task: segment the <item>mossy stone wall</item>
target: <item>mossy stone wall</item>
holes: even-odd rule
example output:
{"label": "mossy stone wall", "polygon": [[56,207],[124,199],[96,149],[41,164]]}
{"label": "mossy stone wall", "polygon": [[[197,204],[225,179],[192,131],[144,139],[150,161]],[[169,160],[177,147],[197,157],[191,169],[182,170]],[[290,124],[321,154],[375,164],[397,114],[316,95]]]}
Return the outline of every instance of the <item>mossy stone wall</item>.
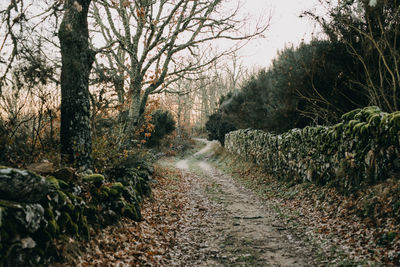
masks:
{"label": "mossy stone wall", "polygon": [[90,228],[99,228],[112,224],[125,217],[138,221],[142,219],[139,205],[143,197],[150,194],[150,181],[153,170],[150,163],[143,164],[133,161],[116,166],[107,178],[100,174],[73,177],[75,175],[70,168],[65,168],[55,172],[53,176],[43,177],[29,171],[0,166],[0,266],[37,266],[46,265],[50,262],[61,259],[55,240],[67,240],[70,236],[80,239],[90,239]]}
{"label": "mossy stone wall", "polygon": [[298,182],[310,181],[317,184],[330,184],[346,193],[354,192],[364,185],[370,185],[394,176],[399,177],[400,169],[400,112],[388,113],[383,112],[377,107],[372,106],[352,111],[342,116],[342,121],[331,127],[318,126],[301,129],[293,129],[283,134],[277,135],[257,130],[246,129],[228,133],[225,138],[225,147],[229,152],[239,155],[246,160],[253,161],[262,166],[271,174],[280,179]]}

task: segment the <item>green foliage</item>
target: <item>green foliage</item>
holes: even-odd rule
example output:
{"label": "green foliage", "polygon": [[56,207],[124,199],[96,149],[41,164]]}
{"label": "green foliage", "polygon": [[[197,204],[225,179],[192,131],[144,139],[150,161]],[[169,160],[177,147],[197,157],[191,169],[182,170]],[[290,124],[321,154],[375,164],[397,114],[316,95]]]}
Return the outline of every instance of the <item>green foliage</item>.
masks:
{"label": "green foliage", "polygon": [[318,124],[330,124],[338,122],[342,114],[359,107],[368,106],[368,100],[360,86],[349,85],[349,78],[348,73],[354,72],[354,61],[343,44],[326,41],[319,41],[315,40],[308,44],[303,43],[297,48],[287,48],[280,53],[278,59],[274,61],[272,70],[275,81],[274,87],[279,91],[286,90],[290,93],[286,95],[281,94],[281,98],[290,97],[297,99],[296,111],[295,112]]}
{"label": "green foliage", "polygon": [[176,122],[175,121],[172,114],[168,111],[164,110],[156,110],[151,114],[152,120],[151,118],[151,122],[154,126],[154,128],[149,137],[146,144],[150,147],[159,146],[162,139],[167,135],[172,133],[175,129]]}
{"label": "green foliage", "polygon": [[371,1],[362,0],[342,1],[335,2],[327,0],[322,1],[328,8],[327,17],[323,17],[310,13],[306,13],[318,22],[332,44],[344,46],[347,51],[347,58],[352,59],[352,65],[348,72],[344,73],[347,77],[348,87],[361,88],[360,93],[368,98],[369,102],[380,107],[383,111],[392,112],[398,109],[400,102],[400,75],[398,64],[400,57],[400,37],[398,33],[400,25],[400,18],[399,14],[400,0],[377,0],[375,5],[371,5]]}
{"label": "green foliage", "polygon": [[83,177],[83,181],[90,182],[88,183],[93,183],[96,187],[100,187],[104,182],[104,176],[100,174],[92,174]]}
{"label": "green foliage", "polygon": [[271,71],[260,71],[257,75],[252,77],[244,84],[239,92],[231,94],[231,97],[226,97],[220,105],[220,109],[223,115],[235,124],[239,128],[245,128],[268,129],[272,131],[277,130],[279,131],[287,129],[290,123],[284,123],[284,118],[288,118],[292,112],[289,107],[283,101],[283,99],[291,99],[288,97],[280,96],[280,92],[286,94],[287,91],[283,91],[275,90],[273,76]]}
{"label": "green foliage", "polygon": [[229,94],[220,99],[220,111],[239,128],[252,128],[266,130],[272,132],[281,133],[293,128],[302,128],[313,123],[323,123],[327,124],[336,123],[343,113],[367,104],[367,98],[360,91],[359,87],[349,87],[347,73],[353,68],[353,60],[348,54],[344,46],[326,41],[313,41],[309,44],[301,44],[298,48],[290,47],[280,52],[269,69],[260,71],[257,75],[253,76],[241,87],[240,91]]}
{"label": "green foliage", "polygon": [[223,145],[224,145],[225,139],[225,134],[226,134],[237,129],[236,128],[235,126],[228,118],[224,116],[220,113],[215,113],[211,115],[206,123],[206,129],[208,133],[208,140],[217,140]]}

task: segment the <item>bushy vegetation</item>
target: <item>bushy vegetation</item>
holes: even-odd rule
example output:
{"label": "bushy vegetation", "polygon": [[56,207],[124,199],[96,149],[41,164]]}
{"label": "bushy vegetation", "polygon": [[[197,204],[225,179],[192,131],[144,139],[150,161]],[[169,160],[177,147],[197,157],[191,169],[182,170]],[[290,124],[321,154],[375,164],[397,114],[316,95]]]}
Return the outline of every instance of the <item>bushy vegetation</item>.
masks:
{"label": "bushy vegetation", "polygon": [[299,127],[310,122],[317,124],[330,124],[339,122],[341,115],[354,109],[368,105],[368,101],[360,86],[350,85],[348,73],[354,71],[354,60],[346,50],[345,45],[338,43],[332,43],[328,41],[313,41],[308,44],[302,44],[296,48],[287,48],[278,54],[278,58],[274,61],[270,70],[273,82],[273,90],[280,92],[276,97],[292,112],[294,120],[291,128]]}
{"label": "bushy vegetation", "polygon": [[359,94],[364,94],[372,105],[378,106],[383,110],[387,112],[392,112],[399,109],[400,99],[400,72],[398,66],[400,58],[400,37],[398,33],[400,28],[400,18],[399,14],[400,0],[393,0],[389,1],[383,0],[372,1],[362,0],[342,1],[338,2],[338,6],[333,5],[332,1],[324,0],[320,3],[325,5],[328,11],[327,16],[322,17],[311,13],[305,13],[316,20],[321,26],[329,41],[333,45],[341,45],[345,47],[347,53],[352,59],[354,65],[344,74],[348,77],[347,81],[350,87],[361,88]]}
{"label": "bushy vegetation", "polygon": [[223,145],[224,145],[225,139],[225,134],[226,134],[237,129],[236,128],[235,126],[228,118],[224,116],[220,113],[216,113],[211,115],[206,123],[206,129],[208,133],[208,140],[217,140]]}
{"label": "bushy vegetation", "polygon": [[147,146],[152,147],[161,145],[160,144],[162,139],[167,135],[172,133],[175,129],[176,122],[175,121],[172,114],[168,111],[164,110],[155,110],[155,111],[151,113],[151,122],[154,127],[147,140]]}
{"label": "bushy vegetation", "polygon": [[328,41],[314,41],[309,44],[301,44],[298,48],[290,47],[280,52],[268,70],[262,70],[243,84],[239,91],[227,95],[220,99],[219,115],[233,122],[237,128],[252,128],[265,130],[278,133],[286,131],[292,128],[300,128],[312,124],[329,124],[336,123],[342,114],[360,106],[367,105],[368,101],[364,94],[360,94],[361,88],[349,87],[347,74],[353,66],[353,60],[347,52],[344,46],[339,44],[334,45]]}
{"label": "bushy vegetation", "polygon": [[326,18],[309,13],[305,13],[320,23],[324,32],[328,38],[324,40],[314,40],[309,43],[303,43],[296,47],[289,47],[279,52],[269,69],[261,71],[246,81],[238,91],[229,94],[221,98],[218,112],[224,117],[233,122],[237,128],[255,128],[277,133],[281,133],[293,128],[302,128],[308,125],[331,125],[337,123],[340,119],[341,115],[354,109],[374,105],[387,112],[393,112],[399,110],[400,90],[398,61],[400,57],[400,41],[398,33],[400,23],[398,13],[400,2],[379,0],[374,4],[369,1],[358,0],[354,1],[340,1],[338,8],[329,1],[321,1],[327,5],[330,15]]}

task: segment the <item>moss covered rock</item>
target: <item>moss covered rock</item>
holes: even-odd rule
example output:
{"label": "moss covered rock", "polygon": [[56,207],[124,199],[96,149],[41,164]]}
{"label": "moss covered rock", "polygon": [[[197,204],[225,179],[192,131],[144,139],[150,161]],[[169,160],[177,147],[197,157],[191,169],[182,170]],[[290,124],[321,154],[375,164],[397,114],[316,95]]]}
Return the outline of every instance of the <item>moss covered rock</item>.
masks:
{"label": "moss covered rock", "polygon": [[400,112],[388,114],[375,107],[366,107],[368,108],[354,110],[341,116],[343,121],[331,127],[318,126],[301,129],[294,129],[280,135],[276,135],[258,130],[240,130],[227,134],[225,141],[225,146],[228,151],[239,155],[246,160],[253,161],[264,167],[267,171],[283,180],[289,179],[295,182],[310,181],[319,184],[329,184],[337,187],[346,193],[355,191],[364,185],[371,185],[400,173],[400,122]]}
{"label": "moss covered rock", "polygon": [[46,197],[50,190],[50,185],[46,182],[44,178],[30,171],[11,168],[0,168],[0,193],[1,199],[31,203],[39,202],[42,199]]}
{"label": "moss covered rock", "polygon": [[79,181],[79,175],[77,174],[75,169],[69,167],[65,167],[58,170],[53,173],[53,176],[59,180],[61,180],[67,183],[75,183]]}
{"label": "moss covered rock", "polygon": [[[56,247],[53,241],[58,238],[64,233],[74,236],[87,238],[89,233],[87,222],[84,216],[85,204],[80,197],[74,195],[77,185],[70,185],[51,176],[44,178],[33,173],[19,170],[14,170],[10,171],[9,168],[3,168],[7,174],[12,175],[11,184],[15,184],[15,178],[18,182],[20,177],[14,174],[28,176],[28,185],[31,186],[30,191],[26,190],[15,195],[24,197],[20,199],[16,200],[11,190],[9,194],[0,195],[0,198],[6,197],[10,200],[4,200],[0,199],[0,266],[35,266],[46,263],[57,257],[56,251]],[[62,191],[60,184],[69,190]],[[44,188],[44,190],[38,190]]]}
{"label": "moss covered rock", "polygon": [[81,178],[76,173],[74,169],[64,168],[57,171],[45,178],[32,172],[4,167],[0,167],[0,266],[34,266],[45,265],[51,261],[58,258],[57,247],[53,240],[69,240],[65,237],[71,236],[80,239],[90,239],[90,228],[102,227],[116,222],[122,217],[127,217],[137,221],[141,220],[140,208],[139,204],[143,195],[150,192],[149,181],[151,177],[152,168],[143,163],[143,167],[137,166],[123,167],[120,176],[106,179],[102,174],[87,175]]}
{"label": "moss covered rock", "polygon": [[99,174],[93,174],[85,176],[84,175],[83,180],[84,182],[88,182],[93,184],[97,187],[99,187],[103,184],[105,179],[103,175]]}

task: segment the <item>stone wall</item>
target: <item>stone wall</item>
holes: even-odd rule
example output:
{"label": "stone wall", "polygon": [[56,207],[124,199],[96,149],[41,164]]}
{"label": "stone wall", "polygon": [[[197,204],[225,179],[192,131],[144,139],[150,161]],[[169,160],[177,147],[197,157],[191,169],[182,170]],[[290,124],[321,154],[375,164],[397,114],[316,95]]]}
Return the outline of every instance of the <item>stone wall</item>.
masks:
{"label": "stone wall", "polygon": [[225,138],[225,147],[229,152],[237,154],[246,160],[253,161],[264,168],[269,173],[280,179],[292,181],[299,183],[307,180],[318,184],[331,184],[344,192],[350,193],[365,185],[370,185],[386,179],[392,176],[400,177],[400,112],[390,113],[382,112],[378,107],[366,107],[368,108],[354,110],[342,116],[342,122],[330,127],[319,126],[315,127],[307,127],[303,129],[293,129],[286,133],[277,135],[257,130],[240,130],[227,134]]}
{"label": "stone wall", "polygon": [[60,244],[71,237],[80,240],[88,240],[90,236],[90,229],[101,228],[119,221],[123,216],[137,221],[141,221],[140,203],[143,197],[150,194],[150,182],[153,169],[150,162],[142,161],[128,157],[118,165],[110,169],[106,179],[102,174],[78,175],[73,168],[65,168],[58,170],[46,177],[41,176],[33,172],[0,166],[0,266],[44,266],[55,260],[62,260],[62,251]]}

